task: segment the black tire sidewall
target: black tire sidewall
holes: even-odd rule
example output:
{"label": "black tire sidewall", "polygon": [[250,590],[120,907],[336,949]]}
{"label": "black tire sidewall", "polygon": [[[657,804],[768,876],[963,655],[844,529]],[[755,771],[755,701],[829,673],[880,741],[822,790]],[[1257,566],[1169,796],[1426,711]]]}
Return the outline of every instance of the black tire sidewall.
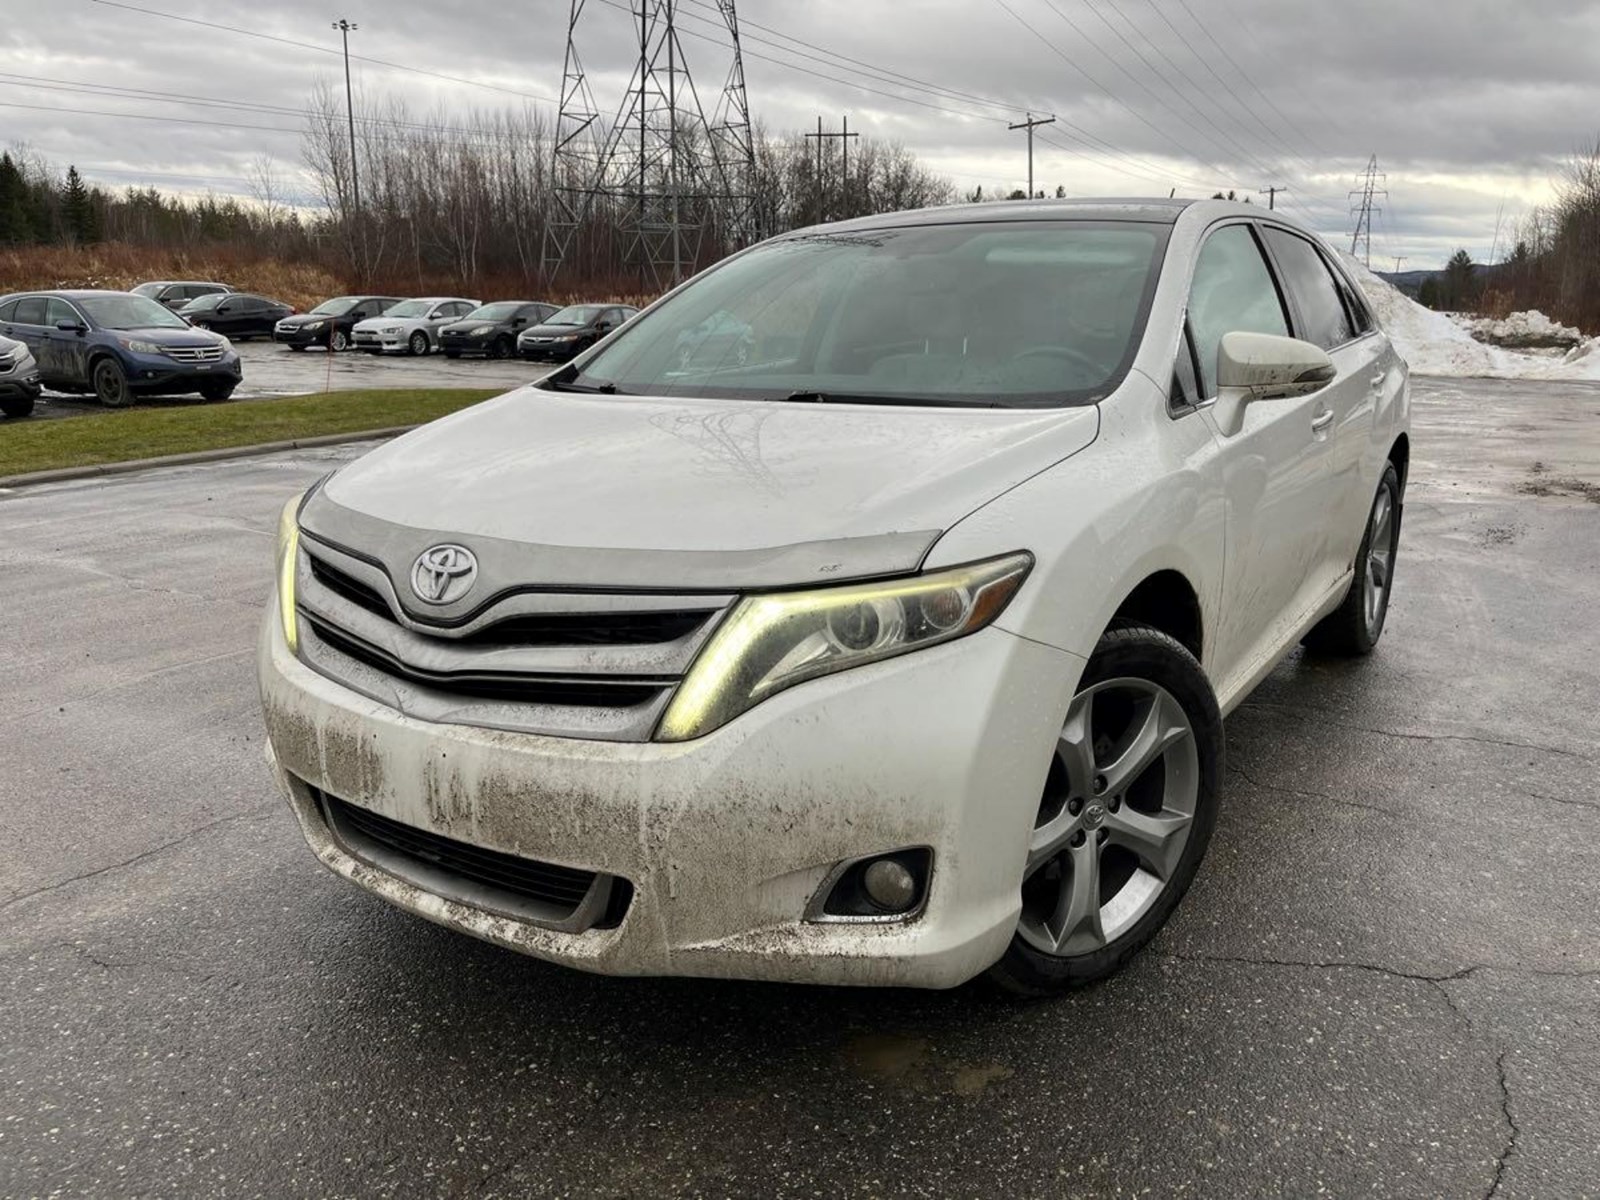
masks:
{"label": "black tire sidewall", "polygon": [[1125,933],[1095,953],[1062,959],[1042,953],[1015,934],[1007,951],[990,973],[1009,991],[1032,995],[1045,995],[1091,983],[1112,974],[1138,952],[1167,920],[1186,894],[1204,857],[1215,826],[1222,787],[1225,748],[1222,718],[1212,689],[1199,663],[1179,642],[1160,631],[1132,624],[1115,626],[1102,637],[1079,682],[1078,691],[1113,678],[1133,677],[1159,684],[1180,703],[1195,737],[1200,776],[1195,816],[1188,842],[1176,871],[1156,903]]}
{"label": "black tire sidewall", "polygon": [[[133,397],[127,380],[126,373],[118,362],[111,358],[103,358],[94,365],[91,377],[94,395],[105,407],[118,408],[127,407],[132,403]],[[114,372],[120,383],[119,396],[115,399],[108,399],[101,389],[100,380],[103,372]]]}

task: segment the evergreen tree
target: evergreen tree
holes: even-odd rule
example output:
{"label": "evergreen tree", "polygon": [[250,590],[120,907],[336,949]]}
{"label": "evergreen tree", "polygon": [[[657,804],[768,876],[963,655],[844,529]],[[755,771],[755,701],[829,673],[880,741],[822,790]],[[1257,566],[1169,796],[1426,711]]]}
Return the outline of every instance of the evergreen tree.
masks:
{"label": "evergreen tree", "polygon": [[62,202],[62,218],[68,240],[78,244],[90,244],[99,240],[99,222],[94,198],[74,166],[69,166]]}
{"label": "evergreen tree", "polygon": [[1458,249],[1446,263],[1440,291],[1440,299],[1443,305],[1452,310],[1459,310],[1471,307],[1476,302],[1478,290],[1475,277],[1475,265],[1466,249]]}
{"label": "evergreen tree", "polygon": [[35,234],[28,210],[28,190],[26,180],[9,153],[0,154],[0,245],[25,243],[34,239]]}
{"label": "evergreen tree", "polygon": [[1419,303],[1431,309],[1437,309],[1440,305],[1439,285],[1435,278],[1431,276],[1422,281],[1417,296]]}

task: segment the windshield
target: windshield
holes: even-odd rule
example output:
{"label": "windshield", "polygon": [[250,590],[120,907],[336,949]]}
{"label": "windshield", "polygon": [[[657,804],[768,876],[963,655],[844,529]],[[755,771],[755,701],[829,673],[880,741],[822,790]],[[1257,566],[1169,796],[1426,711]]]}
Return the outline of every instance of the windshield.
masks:
{"label": "windshield", "polygon": [[224,293],[215,293],[202,296],[188,302],[182,311],[197,311],[217,307],[228,295]]}
{"label": "windshield", "polygon": [[158,282],[151,282],[136,286],[136,287],[130,290],[132,294],[154,298],[165,284]]}
{"label": "windshield", "polygon": [[382,315],[397,318],[426,316],[433,306],[431,302],[424,300],[407,300],[397,304],[385,311]]}
{"label": "windshield", "polygon": [[805,234],[761,246],[710,271],[644,316],[628,321],[572,379],[573,386],[637,394],[782,399],[800,394],[809,399],[1033,407],[1090,403],[1109,393],[1125,375],[1137,350],[1169,229],[1163,224],[1028,221],[920,226],[872,231]]}
{"label": "windshield", "polygon": [[595,305],[576,305],[564,308],[542,323],[549,325],[580,326],[590,324],[607,306]]}
{"label": "windshield", "polygon": [[346,313],[358,303],[359,298],[353,297],[341,297],[328,300],[311,310],[309,315],[337,316]]}
{"label": "windshield", "polygon": [[498,302],[481,306],[459,320],[466,321],[503,321],[515,317],[526,305],[521,302]]}
{"label": "windshield", "polygon": [[116,330],[150,328],[188,328],[188,324],[184,319],[157,302],[146,297],[130,294],[113,294],[80,298],[77,303],[98,327]]}

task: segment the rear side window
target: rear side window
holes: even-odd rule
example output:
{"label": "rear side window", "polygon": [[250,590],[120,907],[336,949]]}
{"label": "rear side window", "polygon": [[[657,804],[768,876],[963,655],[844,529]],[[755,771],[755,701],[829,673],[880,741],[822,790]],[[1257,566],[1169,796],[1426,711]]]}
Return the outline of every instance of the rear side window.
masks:
{"label": "rear side window", "polygon": [[17,304],[15,320],[18,324],[38,325],[45,325],[46,298],[41,297],[30,297],[20,300]]}
{"label": "rear side window", "polygon": [[1354,329],[1331,272],[1315,246],[1309,241],[1281,229],[1269,227],[1263,232],[1283,274],[1286,286],[1294,301],[1298,317],[1297,336],[1326,350],[1340,346],[1354,337]]}
{"label": "rear side window", "polygon": [[1215,397],[1217,360],[1221,339],[1226,333],[1238,331],[1288,335],[1288,324],[1281,299],[1263,255],[1248,225],[1228,225],[1212,234],[1202,248],[1191,285],[1188,315],[1200,376],[1203,397]]}
{"label": "rear side window", "polygon": [[8,322],[13,320],[16,309],[19,302],[15,300],[12,300],[0,305],[0,321],[4,321]]}

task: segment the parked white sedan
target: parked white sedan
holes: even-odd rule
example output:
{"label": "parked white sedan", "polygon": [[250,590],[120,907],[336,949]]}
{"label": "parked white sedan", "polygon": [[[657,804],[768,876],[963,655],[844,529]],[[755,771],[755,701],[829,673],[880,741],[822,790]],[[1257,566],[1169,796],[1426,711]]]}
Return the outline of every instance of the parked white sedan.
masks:
{"label": "parked white sedan", "polygon": [[458,297],[429,297],[404,300],[378,316],[356,323],[352,332],[352,342],[355,348],[373,353],[396,352],[419,356],[428,354],[439,347],[439,328],[456,320],[479,307],[479,301]]}
{"label": "parked white sedan", "polygon": [[[588,970],[942,987],[986,971],[1031,994],[1084,984],[1116,970],[1166,922],[1198,871],[1223,798],[1223,719],[1292,648],[1361,656],[1379,642],[1392,590],[1409,453],[1407,372],[1349,274],[1314,234],[1282,215],[1225,201],[959,205],[791,233],[732,257],[671,294],[540,383],[420,428],[336,472],[283,509],[276,590],[259,644],[261,693],[279,782],[324,865],[404,909],[507,947]],[[720,312],[747,327],[751,354],[683,357],[683,337]]]}

